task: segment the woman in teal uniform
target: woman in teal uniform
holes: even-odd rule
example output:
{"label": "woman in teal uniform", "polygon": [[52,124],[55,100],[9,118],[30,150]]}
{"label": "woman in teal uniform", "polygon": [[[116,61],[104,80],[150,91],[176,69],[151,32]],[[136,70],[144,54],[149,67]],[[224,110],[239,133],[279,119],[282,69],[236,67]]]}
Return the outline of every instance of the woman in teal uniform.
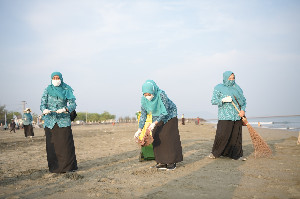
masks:
{"label": "woman in teal uniform", "polygon": [[139,128],[135,135],[136,137],[139,135],[145,124],[147,114],[152,113],[152,123],[149,127],[152,132],[154,140],[153,143],[153,148],[155,159],[157,163],[156,168],[160,169],[164,169],[173,170],[176,168],[176,163],[183,161],[182,149],[178,127],[177,108],[175,104],[169,99],[164,91],[159,89],[159,88],[153,80],[147,80],[142,87],[142,91],[143,95],[141,99],[141,116],[139,124]]}
{"label": "woman in teal uniform", "polygon": [[33,119],[31,113],[30,114],[31,110],[28,108],[27,107],[24,111],[23,117],[22,117],[24,128],[24,133],[25,137],[27,137],[29,136],[31,139],[34,135],[32,124]]}
{"label": "woman in teal uniform", "polygon": [[57,72],[51,73],[51,83],[45,90],[42,96],[40,109],[43,113],[44,123],[44,128],[46,136],[46,148],[49,171],[55,173],[63,173],[77,170],[77,162],[75,153],[75,149],[71,126],[70,113],[76,108],[75,97],[73,94],[73,89],[63,81],[62,73]]}
{"label": "woman in teal uniform", "polygon": [[[217,158],[221,156],[229,157],[233,159],[238,159],[243,156],[242,141],[242,122],[241,117],[245,116],[246,102],[242,89],[235,83],[235,77],[234,73],[230,71],[223,72],[223,83],[217,85],[214,89],[212,98],[211,103],[218,106],[218,121],[216,133],[214,142],[212,152],[209,156],[211,158]],[[236,111],[232,103],[232,101],[237,105],[239,105],[241,110],[240,113]]]}

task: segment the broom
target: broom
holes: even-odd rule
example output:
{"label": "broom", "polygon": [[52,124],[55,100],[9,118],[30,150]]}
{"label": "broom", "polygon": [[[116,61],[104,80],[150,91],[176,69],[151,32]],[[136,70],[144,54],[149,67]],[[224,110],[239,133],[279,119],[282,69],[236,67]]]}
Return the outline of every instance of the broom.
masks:
{"label": "broom", "polygon": [[[272,155],[272,151],[271,150],[267,144],[262,138],[248,122],[246,118],[247,117],[242,117],[243,122],[245,123],[247,127],[254,147],[254,154],[255,158],[258,157],[269,157]],[[232,102],[232,103],[236,110],[240,113],[239,109],[238,109],[233,101]]]}

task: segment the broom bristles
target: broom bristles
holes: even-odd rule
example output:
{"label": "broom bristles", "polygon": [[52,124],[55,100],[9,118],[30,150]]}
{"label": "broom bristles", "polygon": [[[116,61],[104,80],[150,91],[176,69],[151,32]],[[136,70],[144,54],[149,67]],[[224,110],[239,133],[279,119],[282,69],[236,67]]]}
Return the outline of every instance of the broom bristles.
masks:
{"label": "broom bristles", "polygon": [[254,147],[254,154],[255,158],[258,157],[270,157],[272,154],[272,152],[269,146],[268,145],[262,138],[248,122],[246,120],[247,127]]}
{"label": "broom bristles", "polygon": [[149,129],[147,128],[144,136],[141,141],[139,138],[137,141],[137,143],[142,147],[147,146],[153,143],[154,140]]}
{"label": "broom bristles", "polygon": [[[272,151],[271,150],[267,144],[260,136],[255,130],[248,122],[246,118],[247,117],[242,117],[243,122],[247,125],[248,130],[254,147],[255,153],[254,152],[255,157],[269,157],[272,155]],[[236,106],[234,102],[232,100],[232,104],[237,111],[239,114],[240,112],[240,111]]]}

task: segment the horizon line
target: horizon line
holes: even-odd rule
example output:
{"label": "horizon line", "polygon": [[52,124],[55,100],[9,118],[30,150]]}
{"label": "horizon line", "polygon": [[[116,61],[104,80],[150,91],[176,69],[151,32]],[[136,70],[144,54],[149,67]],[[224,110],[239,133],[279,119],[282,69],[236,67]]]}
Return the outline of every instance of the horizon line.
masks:
{"label": "horizon line", "polygon": [[[264,118],[279,117],[289,117],[300,116],[300,115],[276,115],[272,116],[260,116],[246,117],[247,119],[260,118]],[[219,120],[216,118],[212,119],[205,119],[208,120]]]}

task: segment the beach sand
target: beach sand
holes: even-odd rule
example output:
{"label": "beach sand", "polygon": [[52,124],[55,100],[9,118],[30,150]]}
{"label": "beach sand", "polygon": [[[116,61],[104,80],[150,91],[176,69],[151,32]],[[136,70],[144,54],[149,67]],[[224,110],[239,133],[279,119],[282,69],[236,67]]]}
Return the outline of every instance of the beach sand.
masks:
{"label": "beach sand", "polygon": [[32,140],[24,137],[23,130],[18,130],[16,134],[11,134],[7,131],[0,131],[0,198],[44,198],[48,199],[71,198],[211,198],[300,198],[300,147],[297,143],[298,132],[255,128],[258,132],[270,146],[273,152],[273,158],[255,159],[253,155],[254,151],[247,128],[243,128],[243,142],[244,156],[248,158],[248,161],[232,160],[228,158],[211,159],[207,158],[212,148],[216,129],[214,125],[210,124],[197,125],[188,122],[185,126],[179,125],[180,133],[184,156],[184,161],[178,164],[174,171],[159,171],[150,167],[155,165],[155,161],[138,162],[140,149],[134,141],[133,136],[137,129],[137,124],[96,125],[72,126],[79,170],[77,172],[62,174],[54,174],[48,172],[46,156],[44,129],[34,129],[35,136]]}

